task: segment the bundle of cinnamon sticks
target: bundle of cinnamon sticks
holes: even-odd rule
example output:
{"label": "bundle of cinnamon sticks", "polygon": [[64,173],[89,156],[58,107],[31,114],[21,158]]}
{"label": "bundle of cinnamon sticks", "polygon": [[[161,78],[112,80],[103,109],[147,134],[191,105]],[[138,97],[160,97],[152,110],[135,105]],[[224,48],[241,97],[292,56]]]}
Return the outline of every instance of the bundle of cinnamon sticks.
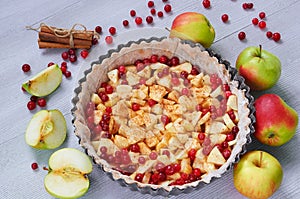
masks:
{"label": "bundle of cinnamon sticks", "polygon": [[39,48],[72,48],[89,49],[91,48],[94,36],[94,31],[86,30],[68,30],[58,29],[54,27],[50,27],[45,25],[41,25],[40,30],[38,35],[39,37],[38,42]]}

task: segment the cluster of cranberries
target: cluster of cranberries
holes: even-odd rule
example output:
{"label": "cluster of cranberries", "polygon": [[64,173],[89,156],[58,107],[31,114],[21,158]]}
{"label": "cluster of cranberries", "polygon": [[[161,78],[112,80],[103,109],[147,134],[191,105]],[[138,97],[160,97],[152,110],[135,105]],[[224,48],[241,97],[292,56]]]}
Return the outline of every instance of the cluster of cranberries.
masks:
{"label": "cluster of cranberries", "polygon": [[46,99],[42,97],[40,98],[39,98],[35,96],[31,96],[30,99],[30,100],[27,104],[28,111],[29,110],[34,110],[36,107],[37,104],[39,107],[44,107],[48,104],[47,103]]}
{"label": "cluster of cranberries", "polygon": [[[136,11],[133,9],[129,11],[130,18],[131,16],[132,18],[134,23],[138,26],[142,26],[144,21],[145,20],[147,24],[153,24],[154,20],[153,16],[157,15],[157,17],[162,18],[164,15],[164,13],[170,13],[172,12],[172,8],[171,4],[167,3],[169,1],[167,0],[163,0],[161,1],[167,4],[164,4],[163,11],[157,11],[155,7],[155,2],[150,0],[150,1],[147,2],[147,7],[149,8],[150,12],[151,15],[146,16],[143,20],[143,18],[142,16],[138,16]],[[113,38],[112,36],[116,34],[117,30],[116,27],[112,26],[110,27],[109,27],[108,31],[110,35],[105,36],[105,42],[108,44],[112,44],[113,42]],[[122,22],[122,23],[124,27],[128,27],[130,25],[130,21],[128,19],[124,19]],[[95,32],[99,33],[97,34],[102,34],[102,27],[98,25],[98,26],[95,27]]]}

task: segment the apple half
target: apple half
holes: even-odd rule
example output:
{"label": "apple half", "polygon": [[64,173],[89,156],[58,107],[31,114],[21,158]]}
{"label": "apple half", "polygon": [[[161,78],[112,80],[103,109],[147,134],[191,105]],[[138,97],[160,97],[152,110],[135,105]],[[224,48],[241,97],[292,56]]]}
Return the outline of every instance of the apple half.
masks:
{"label": "apple half", "polygon": [[48,173],[44,180],[44,184],[45,188],[49,194],[57,198],[77,198],[82,196],[88,191],[89,187],[89,180],[87,174],[92,173],[92,164],[90,158],[84,153],[76,149],[72,148],[64,148],[55,152],[50,156],[49,161],[49,166]]}
{"label": "apple half", "polygon": [[57,89],[62,81],[62,72],[60,68],[57,64],[48,67],[42,71],[37,74],[33,77],[24,83],[22,85],[23,88],[30,94],[34,96],[40,97],[49,95],[50,94]]}
{"label": "apple half", "polygon": [[55,109],[53,110],[42,110],[34,114],[27,127],[25,135],[25,140],[27,144],[34,148],[41,149],[53,149],[59,147],[64,141],[66,137],[67,129],[66,121],[62,113],[59,110]]}

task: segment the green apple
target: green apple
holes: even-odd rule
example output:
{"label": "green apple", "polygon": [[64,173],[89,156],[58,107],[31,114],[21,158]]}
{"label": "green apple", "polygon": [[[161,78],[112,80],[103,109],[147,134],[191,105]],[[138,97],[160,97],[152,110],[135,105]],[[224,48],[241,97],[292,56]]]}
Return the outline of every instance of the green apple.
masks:
{"label": "green apple", "polygon": [[263,151],[255,150],[257,151],[250,151],[243,155],[238,163],[234,165],[233,174],[234,185],[237,190],[243,195],[249,198],[254,199],[265,199],[270,197],[280,186],[282,181],[283,175],[283,171],[280,163],[275,157],[268,153]]}
{"label": "green apple", "polygon": [[200,43],[203,47],[208,48],[211,46],[215,38],[215,31],[213,27],[207,18],[202,14],[195,12],[185,12],[175,17],[175,19],[173,20],[169,36],[170,38],[175,37],[185,40],[190,40],[194,42]]}
{"label": "green apple", "polygon": [[44,180],[44,184],[45,188],[49,194],[57,198],[79,198],[87,192],[89,188],[89,180],[87,174],[92,173],[92,164],[90,158],[84,153],[76,149],[70,148],[64,148],[55,152],[50,156],[49,160],[49,164],[48,173]]}
{"label": "green apple", "polygon": [[60,68],[57,64],[48,67],[42,71],[37,74],[33,77],[24,83],[22,85],[23,88],[30,94],[34,96],[40,97],[49,95],[50,94],[58,88],[62,80],[62,72]]}
{"label": "green apple", "polygon": [[298,113],[291,107],[279,96],[275,94],[264,94],[257,98],[254,104],[256,111],[256,119],[254,136],[262,143],[267,145],[274,146],[280,146],[288,142],[295,135],[298,125]]}
{"label": "green apple", "polygon": [[62,113],[59,110],[55,109],[53,110],[42,110],[34,114],[27,127],[25,135],[25,139],[27,144],[34,148],[41,149],[53,149],[58,147],[65,141],[67,131],[67,127],[65,119]]}
{"label": "green apple", "polygon": [[268,89],[272,87],[276,84],[280,77],[281,73],[281,63],[278,57],[271,53],[267,51],[262,49],[261,44],[259,47],[251,46],[244,49],[238,56],[236,62],[236,67],[240,75],[244,77],[247,85],[253,90],[264,90]]}

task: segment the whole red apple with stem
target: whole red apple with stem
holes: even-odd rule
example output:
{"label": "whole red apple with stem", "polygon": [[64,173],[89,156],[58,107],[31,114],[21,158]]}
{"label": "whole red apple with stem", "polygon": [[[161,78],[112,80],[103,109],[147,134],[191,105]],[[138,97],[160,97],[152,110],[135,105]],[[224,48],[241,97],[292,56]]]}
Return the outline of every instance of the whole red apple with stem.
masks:
{"label": "whole red apple with stem", "polygon": [[270,197],[280,187],[283,177],[283,171],[280,163],[275,157],[268,153],[263,151],[255,150],[257,151],[250,151],[243,155],[238,163],[234,165],[233,174],[234,185],[237,190],[243,195],[249,198],[254,199],[265,199]]}
{"label": "whole red apple with stem", "polygon": [[261,44],[259,47],[251,46],[244,49],[238,56],[236,63],[236,67],[240,75],[244,77],[247,85],[253,90],[261,91],[262,90],[266,90],[274,86],[278,81],[280,77],[281,73],[281,63],[278,57],[271,53],[265,50],[263,50]]}
{"label": "whole red apple with stem", "polygon": [[282,98],[275,94],[264,94],[256,99],[254,104],[256,111],[256,119],[254,136],[262,143],[267,145],[274,146],[280,146],[288,142],[293,137],[296,132],[298,125],[298,113],[283,100]]}

